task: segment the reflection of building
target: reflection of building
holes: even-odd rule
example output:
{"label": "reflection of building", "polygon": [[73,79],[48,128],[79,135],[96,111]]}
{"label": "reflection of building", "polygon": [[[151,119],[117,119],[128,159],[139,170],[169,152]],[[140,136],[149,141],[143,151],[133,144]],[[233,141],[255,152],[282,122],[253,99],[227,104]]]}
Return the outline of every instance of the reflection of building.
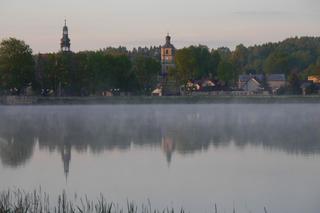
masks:
{"label": "reflection of building", "polygon": [[63,28],[63,35],[61,39],[61,43],[60,44],[62,53],[63,52],[70,52],[70,40],[68,36],[68,28],[66,24],[66,20],[65,19],[65,24]]}
{"label": "reflection of building", "polygon": [[66,179],[67,179],[69,172],[69,167],[71,159],[71,145],[69,144],[64,144],[62,150],[61,149],[61,154],[64,166],[64,171]]}
{"label": "reflection of building", "polygon": [[175,147],[175,145],[173,139],[169,137],[163,137],[162,139],[162,143],[161,145],[162,149],[166,154],[166,158],[169,165],[170,165],[172,159],[172,155],[174,151]]}

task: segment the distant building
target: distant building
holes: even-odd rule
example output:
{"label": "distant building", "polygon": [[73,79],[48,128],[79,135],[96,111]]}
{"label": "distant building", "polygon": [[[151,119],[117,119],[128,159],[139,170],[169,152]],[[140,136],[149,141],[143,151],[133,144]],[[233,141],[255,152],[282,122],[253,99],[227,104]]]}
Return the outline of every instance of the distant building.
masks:
{"label": "distant building", "polygon": [[175,63],[174,59],[175,55],[175,48],[171,43],[171,38],[168,33],[168,35],[166,37],[166,43],[161,48],[161,61],[162,69],[161,74],[163,77],[167,76],[170,68],[174,68],[175,67]]}
{"label": "distant building", "polygon": [[240,75],[239,77],[238,84],[238,88],[240,89],[244,89],[244,87],[250,79],[254,79],[260,83],[264,81],[264,75],[260,74],[251,74],[247,75]]}
{"label": "distant building", "polygon": [[285,87],[286,85],[286,78],[285,74],[272,74],[267,77],[267,82],[273,94],[277,93],[277,91],[281,88]]}
{"label": "distant building", "polygon": [[239,78],[238,84],[238,88],[243,91],[258,93],[264,91],[264,90],[272,92],[274,95],[281,88],[286,86],[286,76],[283,74],[272,74],[268,76],[265,79],[265,76],[261,74],[255,75],[250,75],[240,75]]}
{"label": "distant building", "polygon": [[258,80],[254,78],[250,78],[243,86],[242,89],[245,91],[255,93],[262,93],[264,89],[262,85]]}
{"label": "distant building", "polygon": [[63,52],[70,52],[70,45],[71,47],[70,40],[68,34],[68,28],[66,24],[66,20],[65,19],[65,24],[63,28],[63,33],[60,44],[61,50]]}
{"label": "distant building", "polygon": [[175,51],[176,51],[175,47],[171,44],[171,38],[169,34],[166,37],[166,43],[161,48],[161,74],[160,79],[161,91],[161,95],[168,96],[172,96],[179,95],[180,93],[179,86],[178,86],[176,81],[174,80],[170,80],[168,77],[169,71],[171,68],[175,68]]}
{"label": "distant building", "polygon": [[311,81],[315,84],[320,84],[320,75],[311,75],[313,76],[308,76],[308,81]]}
{"label": "distant building", "polygon": [[154,96],[162,96],[162,88],[157,88],[153,91],[152,91],[151,95]]}
{"label": "distant building", "polygon": [[320,83],[315,83],[318,81],[307,80],[302,82],[301,83],[300,88],[302,92],[303,95],[320,95]]}

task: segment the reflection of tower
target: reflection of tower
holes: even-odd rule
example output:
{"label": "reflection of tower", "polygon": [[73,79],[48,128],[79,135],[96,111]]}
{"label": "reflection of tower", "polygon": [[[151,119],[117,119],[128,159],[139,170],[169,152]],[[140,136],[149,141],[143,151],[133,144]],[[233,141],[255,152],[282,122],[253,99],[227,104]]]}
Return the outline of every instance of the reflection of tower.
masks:
{"label": "reflection of tower", "polygon": [[63,36],[62,36],[60,45],[62,53],[63,52],[70,52],[70,40],[68,34],[68,28],[66,24],[66,20],[65,19],[65,24],[63,28]]}
{"label": "reflection of tower", "polygon": [[66,179],[66,181],[69,173],[69,167],[71,159],[71,146],[68,142],[68,144],[64,144],[63,149],[61,151],[62,158],[64,166],[64,172]]}
{"label": "reflection of tower", "polygon": [[172,138],[168,137],[163,137],[162,140],[162,149],[166,154],[166,158],[169,166],[172,160],[172,155],[174,151],[175,147],[174,143]]}

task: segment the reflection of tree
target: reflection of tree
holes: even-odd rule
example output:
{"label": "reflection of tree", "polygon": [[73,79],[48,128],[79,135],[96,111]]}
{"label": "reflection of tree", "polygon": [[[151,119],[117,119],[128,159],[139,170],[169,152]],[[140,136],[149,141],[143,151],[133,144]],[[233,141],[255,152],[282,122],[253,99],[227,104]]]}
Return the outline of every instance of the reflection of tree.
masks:
{"label": "reflection of tree", "polygon": [[33,153],[34,143],[34,139],[20,133],[17,134],[11,137],[9,136],[5,136],[0,139],[1,140],[0,145],[0,158],[3,164],[12,167],[16,167],[24,163],[29,159],[30,159]]}
{"label": "reflection of tree", "polygon": [[227,146],[233,141],[236,146],[240,148],[249,144],[271,149],[283,150],[288,153],[299,154],[320,154],[320,133],[317,129],[320,125],[320,120],[317,114],[317,107],[313,105],[282,105],[214,105],[186,106],[180,105],[174,106],[102,106],[68,107],[64,106],[58,107],[38,107],[34,110],[30,108],[9,108],[0,111],[0,157],[3,164],[11,166],[19,166],[31,157],[35,141],[34,138],[38,138],[40,149],[56,150],[61,151],[66,173],[71,157],[71,149],[81,152],[89,150],[96,153],[114,149],[129,149],[132,143],[139,145],[161,146],[166,154],[169,163],[174,151],[184,154],[206,149],[210,146],[218,147]]}

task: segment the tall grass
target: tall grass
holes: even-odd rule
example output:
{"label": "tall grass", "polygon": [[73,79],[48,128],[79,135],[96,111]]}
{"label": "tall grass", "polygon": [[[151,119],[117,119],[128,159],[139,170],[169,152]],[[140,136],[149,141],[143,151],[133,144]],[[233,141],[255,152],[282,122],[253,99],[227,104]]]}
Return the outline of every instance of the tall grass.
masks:
{"label": "tall grass", "polygon": [[[127,201],[127,205],[124,209],[116,205],[112,202],[107,202],[102,194],[96,201],[89,200],[87,196],[83,199],[81,198],[79,202],[75,202],[68,199],[66,193],[62,192],[58,197],[57,202],[51,206],[50,203],[49,195],[41,191],[41,189],[30,192],[26,192],[19,189],[14,191],[10,190],[0,192],[0,213],[185,213],[185,210],[182,208],[178,210],[168,208],[161,210],[153,209],[149,199],[147,205],[143,204],[140,208],[136,203]],[[212,213],[219,213],[218,208],[215,203],[212,208]],[[264,213],[268,213],[266,207],[264,207]],[[236,213],[236,209],[233,207],[233,213]]]}

